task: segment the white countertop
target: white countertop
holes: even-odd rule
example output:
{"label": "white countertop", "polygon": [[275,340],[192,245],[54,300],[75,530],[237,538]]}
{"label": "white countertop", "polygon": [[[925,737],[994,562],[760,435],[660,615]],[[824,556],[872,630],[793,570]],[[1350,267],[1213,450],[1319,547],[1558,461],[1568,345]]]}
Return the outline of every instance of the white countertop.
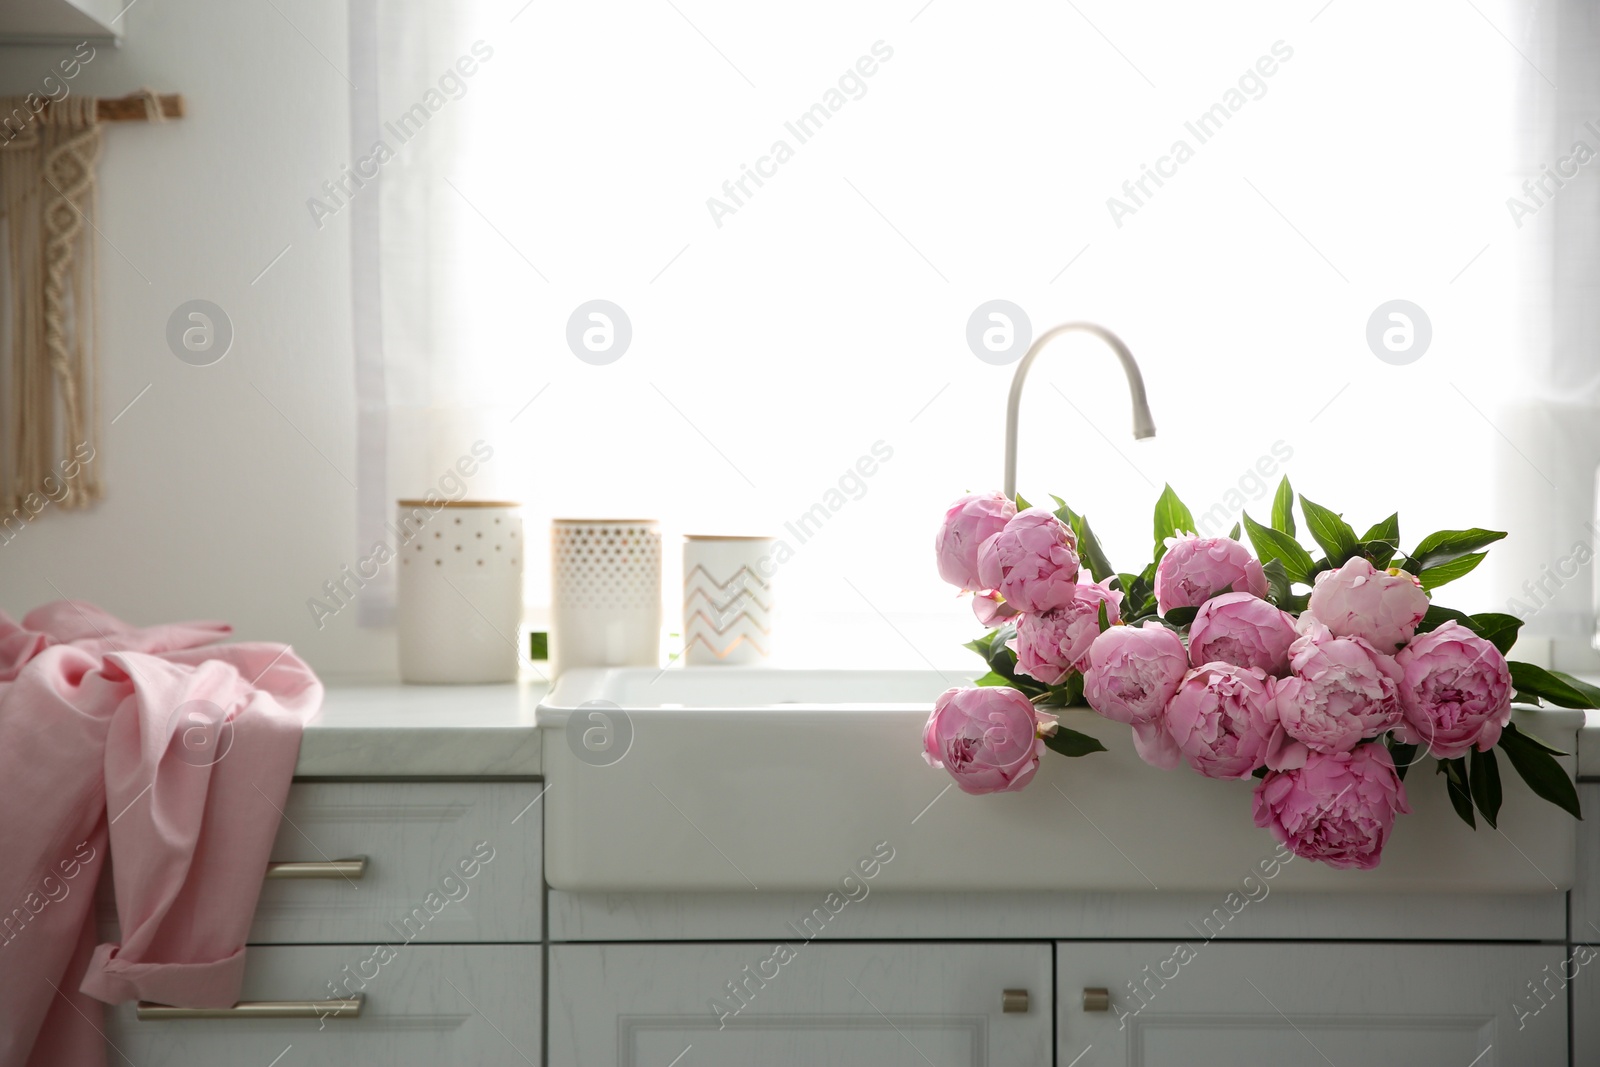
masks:
{"label": "white countertop", "polygon": [[[306,728],[295,772],[299,776],[334,777],[426,776],[535,776],[541,773],[541,740],[533,712],[547,690],[545,682],[533,680],[509,684],[478,686],[416,686],[399,684],[329,685],[320,716]],[[1600,779],[1600,710],[1590,710],[1579,740],[1578,771],[1581,778]]]}
{"label": "white countertop", "polygon": [[533,776],[541,773],[541,739],[534,723],[534,710],[548,687],[540,680],[498,685],[446,686],[387,684],[353,686],[328,685],[321,714],[304,730],[296,771],[296,776],[335,777],[429,776]]}

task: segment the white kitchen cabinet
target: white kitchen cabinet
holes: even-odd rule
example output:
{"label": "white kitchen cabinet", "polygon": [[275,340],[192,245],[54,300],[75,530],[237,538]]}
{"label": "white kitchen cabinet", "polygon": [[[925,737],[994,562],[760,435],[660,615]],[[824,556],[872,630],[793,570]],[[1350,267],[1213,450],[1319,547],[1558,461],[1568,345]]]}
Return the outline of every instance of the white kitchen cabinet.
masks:
{"label": "white kitchen cabinet", "polygon": [[347,1067],[354,1064],[383,1064],[387,1067],[436,1067],[441,1064],[471,1064],[477,1067],[526,1067],[541,1064],[541,946],[400,945],[393,959],[376,967],[367,964],[373,945],[266,947],[249,948],[242,1001],[323,1001],[332,995],[326,983],[344,981],[349,969],[374,975],[356,988],[365,998],[359,1018],[245,1018],[140,1020],[133,1005],[119,1005],[106,1013],[110,1063],[133,1063],[141,1067],[197,1067],[221,1064],[249,1064],[261,1067]]}
{"label": "white kitchen cabinet", "polygon": [[[1322,943],[1212,944],[1197,936],[1192,942],[1064,943],[1057,944],[1058,1020],[1057,1063],[1062,1067],[1225,1067],[1268,1062],[1279,1067],[1324,1067],[1328,1064],[1383,1067],[1561,1067],[1569,1062],[1566,994],[1554,994],[1539,1012],[1527,986],[1556,972],[1565,954],[1561,946]],[[1084,990],[1109,990],[1109,1011],[1085,1011]]]}
{"label": "white kitchen cabinet", "polygon": [[[549,1057],[559,1067],[666,1067],[680,1063],[686,1067],[812,1067],[819,1064],[869,1064],[873,1067],[977,1067],[1038,1067],[1051,1061],[1051,963],[1049,943],[1009,944],[808,943],[798,934],[792,944],[756,943],[620,945],[563,944],[550,947]],[[1003,992],[1026,990],[1027,1010],[1004,1011]],[[1021,996],[1012,995],[1012,1008],[1021,1008]]]}

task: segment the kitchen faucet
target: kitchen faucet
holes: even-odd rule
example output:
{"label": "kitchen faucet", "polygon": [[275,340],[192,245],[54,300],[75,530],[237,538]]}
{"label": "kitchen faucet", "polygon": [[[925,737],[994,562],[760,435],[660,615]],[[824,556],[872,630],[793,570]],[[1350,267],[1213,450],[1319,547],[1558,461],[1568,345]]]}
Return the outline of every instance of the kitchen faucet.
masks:
{"label": "kitchen faucet", "polygon": [[1070,331],[1082,331],[1090,333],[1102,340],[1115,352],[1122,364],[1127,378],[1132,403],[1133,435],[1136,440],[1154,437],[1155,429],[1147,401],[1142,375],[1129,349],[1114,333],[1099,325],[1087,322],[1072,322],[1056,326],[1044,332],[1034,341],[1018,364],[1008,397],[1006,427],[1004,491],[1007,498],[1014,498],[1016,490],[1017,425],[1021,394],[1025,378],[1033,362],[1045,345],[1054,338]]}

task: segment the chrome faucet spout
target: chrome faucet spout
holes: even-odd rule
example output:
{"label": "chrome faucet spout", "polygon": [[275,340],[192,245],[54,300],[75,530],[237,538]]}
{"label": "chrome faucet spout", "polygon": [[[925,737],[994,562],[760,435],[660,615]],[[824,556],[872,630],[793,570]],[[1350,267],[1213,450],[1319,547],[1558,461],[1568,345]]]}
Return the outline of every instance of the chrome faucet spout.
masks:
{"label": "chrome faucet spout", "polygon": [[1046,344],[1059,335],[1073,331],[1088,332],[1106,343],[1119,358],[1127,378],[1132,405],[1134,439],[1143,439],[1155,436],[1155,428],[1147,401],[1144,383],[1138,366],[1127,346],[1111,331],[1097,324],[1086,322],[1073,322],[1056,326],[1044,332],[1036,339],[1018,364],[1009,393],[1006,425],[1004,490],[1007,497],[1014,497],[1016,492],[1017,426],[1021,395],[1026,376],[1033,362]]}

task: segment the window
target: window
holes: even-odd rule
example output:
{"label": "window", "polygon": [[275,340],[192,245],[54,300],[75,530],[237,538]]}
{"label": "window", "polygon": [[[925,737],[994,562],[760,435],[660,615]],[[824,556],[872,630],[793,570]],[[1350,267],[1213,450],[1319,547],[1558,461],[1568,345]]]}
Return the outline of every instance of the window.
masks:
{"label": "window", "polygon": [[[1549,532],[1592,510],[1590,487],[1547,441],[1549,236],[1566,190],[1533,200],[1519,188],[1567,155],[1567,131],[1550,138],[1555,29],[1545,5],[1432,3],[1060,4],[751,5],[695,0],[579,5],[368,0],[356,6],[357,85],[352,166],[378,176],[348,197],[373,325],[362,344],[372,425],[387,427],[387,459],[362,478],[369,532],[395,497],[421,491],[478,437],[497,453],[468,491],[525,500],[533,532],[554,516],[655,514],[671,533],[772,532],[792,543],[780,597],[790,619],[866,618],[861,640],[832,643],[819,627],[804,652],[868,662],[944,662],[975,625],[933,572],[929,542],[942,508],[963,491],[1000,485],[1005,397],[1013,367],[982,361],[968,345],[969,318],[992,299],[1020,306],[1035,333],[1064,320],[1092,319],[1122,335],[1143,367],[1159,436],[1134,443],[1120,368],[1092,339],[1067,339],[1040,359],[1022,407],[1019,489],[1036,499],[1053,490],[1087,513],[1120,566],[1149,559],[1150,509],[1164,481],[1222,533],[1242,506],[1262,517],[1280,473],[1363,528],[1399,508],[1410,539],[1437,527],[1507,522],[1522,544],[1508,570],[1465,579],[1455,600],[1497,610],[1567,531]],[[1415,363],[1386,362],[1368,345],[1369,318],[1393,299],[1417,305],[1427,322],[1379,319],[1382,328],[1432,337]],[[623,309],[631,336],[621,357],[604,365],[569,348],[568,330],[621,330],[621,319],[569,318],[595,299]],[[821,503],[828,516],[801,541],[793,524]],[[529,603],[547,602],[546,574],[534,568]],[[853,473],[859,457],[878,455],[871,477]]]}

